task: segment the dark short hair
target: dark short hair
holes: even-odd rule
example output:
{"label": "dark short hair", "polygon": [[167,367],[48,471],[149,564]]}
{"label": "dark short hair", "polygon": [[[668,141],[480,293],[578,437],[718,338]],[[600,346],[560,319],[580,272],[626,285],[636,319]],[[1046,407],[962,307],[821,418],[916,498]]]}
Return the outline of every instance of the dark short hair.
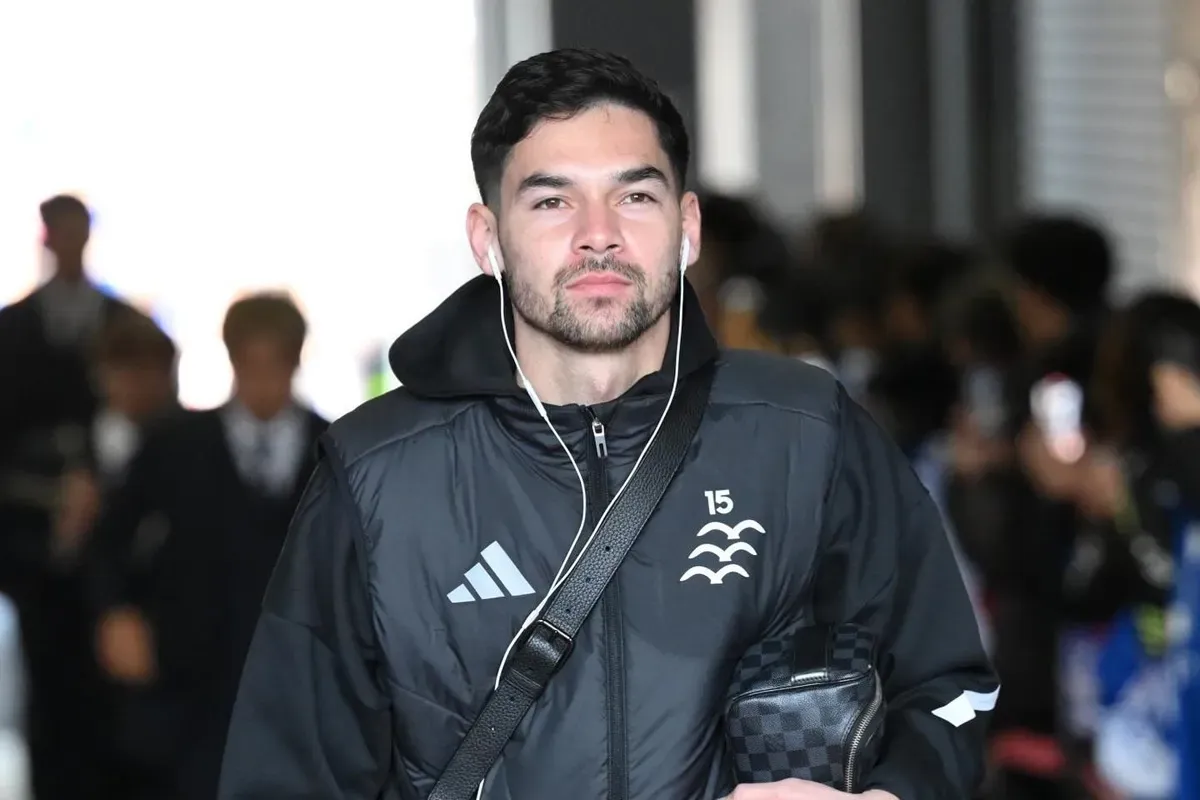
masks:
{"label": "dark short hair", "polygon": [[112,367],[146,366],[166,371],[173,370],[177,356],[177,348],[171,338],[149,317],[139,312],[131,310],[119,313],[103,326],[97,342],[97,359],[101,365]]}
{"label": "dark short hair", "polygon": [[910,297],[918,306],[923,314],[929,317],[936,316],[946,298],[958,284],[969,275],[975,263],[975,256],[967,247],[947,241],[935,239],[911,243],[899,249],[895,266],[891,273],[891,289],[894,293]]}
{"label": "dark short hair", "polygon": [[1115,269],[1113,252],[1108,237],[1099,225],[1083,218],[1069,215],[1034,215],[1021,220],[1002,237],[999,248],[1001,258],[1021,280],[1077,314],[1089,314],[1106,305],[1108,289]]}
{"label": "dark short hair", "polygon": [[513,66],[502,79],[479,116],[471,138],[471,156],[475,178],[482,200],[487,203],[494,199],[504,167],[514,146],[527,137],[539,122],[549,119],[564,120],[601,104],[612,103],[645,113],[654,122],[660,143],[670,162],[678,188],[683,189],[690,156],[689,138],[679,111],[657,83],[636,69],[627,58],[594,49],[557,49],[534,56]]}
{"label": "dark short hair", "polygon": [[262,338],[276,339],[298,362],[307,334],[307,324],[303,315],[291,298],[284,293],[262,292],[243,297],[232,304],[225,315],[222,335],[226,348],[231,353],[247,341]]}
{"label": "dark short hair", "polygon": [[39,210],[42,221],[46,227],[50,227],[63,218],[70,216],[82,216],[90,220],[90,214],[86,205],[76,197],[71,195],[61,194],[48,199],[40,204]]}

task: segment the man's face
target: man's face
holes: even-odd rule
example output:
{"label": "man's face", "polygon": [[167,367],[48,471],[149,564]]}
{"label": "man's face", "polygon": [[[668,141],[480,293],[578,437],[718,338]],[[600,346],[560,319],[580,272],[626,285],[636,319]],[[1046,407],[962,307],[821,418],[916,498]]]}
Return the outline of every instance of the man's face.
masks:
{"label": "man's face", "polygon": [[893,340],[908,343],[922,343],[930,338],[929,324],[925,314],[916,298],[905,292],[898,292],[889,299],[885,310],[884,325],[887,335]]}
{"label": "man's face", "polygon": [[171,403],[175,390],[172,371],[159,365],[150,363],[110,365],[101,368],[103,390],[108,407],[137,422],[147,419],[163,411]]}
{"label": "man's face", "polygon": [[244,341],[230,354],[238,399],[252,414],[263,420],[271,419],[291,402],[293,377],[298,366],[293,354],[282,343],[271,337],[265,336]]}
{"label": "man's face", "polygon": [[502,178],[499,205],[499,236],[506,284],[515,310],[528,325],[569,347],[584,352],[615,352],[633,343],[668,311],[678,290],[681,237],[686,224],[698,236],[699,218],[694,195],[687,193],[681,202],[667,155],[661,147],[653,122],[645,114],[615,105],[601,105],[565,120],[544,120],[512,152]]}
{"label": "man's face", "polygon": [[46,228],[46,247],[61,260],[72,261],[76,260],[81,256],[89,238],[90,222],[86,214],[76,213],[63,213],[52,221]]}
{"label": "man's face", "polygon": [[1071,320],[1068,312],[1045,293],[1024,282],[1018,282],[1013,293],[1014,308],[1021,336],[1026,343],[1036,347],[1052,344],[1062,339],[1069,331]]}

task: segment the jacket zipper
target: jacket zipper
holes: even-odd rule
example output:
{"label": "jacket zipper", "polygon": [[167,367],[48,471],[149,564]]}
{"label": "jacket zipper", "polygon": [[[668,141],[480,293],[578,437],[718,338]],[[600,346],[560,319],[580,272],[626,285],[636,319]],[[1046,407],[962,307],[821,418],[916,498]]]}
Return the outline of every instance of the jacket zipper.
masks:
{"label": "jacket zipper", "polygon": [[[608,761],[608,800],[624,800],[628,797],[627,746],[626,738],[623,622],[620,605],[620,593],[618,581],[614,575],[602,598],[601,614],[605,640]],[[590,408],[584,408],[591,429],[593,446],[589,448],[587,460],[589,481],[587,510],[590,530],[594,530],[611,499],[606,465],[608,450],[605,427]]]}
{"label": "jacket zipper", "polygon": [[875,687],[875,693],[869,706],[864,712],[853,730],[848,749],[846,761],[845,790],[846,794],[853,794],[855,790],[858,754],[871,724],[881,707],[883,698],[882,687],[877,676]]}

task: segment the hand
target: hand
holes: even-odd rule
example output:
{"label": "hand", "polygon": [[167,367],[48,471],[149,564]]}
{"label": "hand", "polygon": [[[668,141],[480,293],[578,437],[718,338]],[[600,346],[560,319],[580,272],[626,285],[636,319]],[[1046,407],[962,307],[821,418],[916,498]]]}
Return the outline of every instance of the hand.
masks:
{"label": "hand", "polygon": [[1080,495],[1080,486],[1084,476],[1084,471],[1079,462],[1068,463],[1063,461],[1051,452],[1041,431],[1036,425],[1029,422],[1018,435],[1017,446],[1021,467],[1039,494],[1056,501],[1075,502]]}
{"label": "hand", "polygon": [[741,784],[723,800],[836,800],[855,796],[872,800],[899,800],[894,795],[880,790],[871,790],[859,795],[848,794],[818,783],[796,779],[788,779],[782,781],[760,784]]}
{"label": "hand", "polygon": [[1009,458],[1009,447],[1005,441],[984,436],[969,414],[960,411],[956,413],[953,420],[950,441],[950,456],[953,470],[962,477],[968,479],[976,479],[1006,463]]}
{"label": "hand", "polygon": [[154,654],[153,636],[149,624],[138,610],[126,607],[113,610],[104,616],[100,623],[97,636],[97,655],[101,666],[112,679],[122,683],[135,685],[148,683],[156,676],[157,670]]}
{"label": "hand", "polygon": [[1080,510],[1091,519],[1113,519],[1124,510],[1128,502],[1128,492],[1124,474],[1119,460],[1116,454],[1103,448],[1093,448],[1080,464],[1082,471],[1076,503]]}
{"label": "hand", "polygon": [[1171,363],[1158,363],[1151,368],[1151,381],[1153,388],[1155,413],[1160,423],[1169,430],[1183,430],[1200,426],[1200,382],[1190,370]]}
{"label": "hand", "polygon": [[100,505],[100,492],[92,475],[88,470],[80,469],[69,472],[63,477],[59,505],[53,526],[53,546],[55,554],[61,558],[69,558],[76,554],[94,524]]}

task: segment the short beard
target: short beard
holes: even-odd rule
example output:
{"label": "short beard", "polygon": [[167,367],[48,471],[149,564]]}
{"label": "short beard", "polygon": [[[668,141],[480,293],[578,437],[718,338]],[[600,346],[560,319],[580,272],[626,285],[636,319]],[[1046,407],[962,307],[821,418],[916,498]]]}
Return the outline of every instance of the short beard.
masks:
{"label": "short beard", "polygon": [[[538,294],[534,288],[520,279],[519,275],[514,279],[511,271],[505,271],[503,278],[515,311],[532,327],[568,348],[582,353],[607,354],[624,350],[634,343],[669,311],[678,286],[679,274],[672,270],[657,284],[650,286],[642,269],[608,255],[601,259],[587,259],[562,269],[555,277],[553,303]],[[567,299],[566,285],[590,272],[611,272],[631,282],[637,291],[620,319],[610,324],[597,323],[580,315]],[[594,301],[599,305],[619,302],[614,300],[602,299]]]}

